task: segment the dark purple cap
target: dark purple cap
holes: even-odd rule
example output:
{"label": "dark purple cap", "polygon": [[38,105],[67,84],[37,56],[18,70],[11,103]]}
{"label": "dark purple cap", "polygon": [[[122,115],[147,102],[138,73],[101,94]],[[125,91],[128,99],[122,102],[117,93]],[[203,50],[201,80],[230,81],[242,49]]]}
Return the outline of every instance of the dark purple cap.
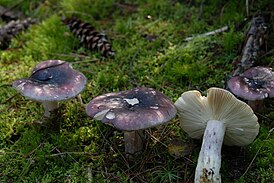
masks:
{"label": "dark purple cap", "polygon": [[142,87],[138,87],[133,89],[114,93],[110,93],[96,97],[89,102],[86,108],[87,115],[103,122],[111,125],[120,130],[125,131],[131,131],[144,129],[153,127],[164,123],[169,121],[176,115],[177,111],[171,100],[166,96],[162,93],[151,88]]}
{"label": "dark purple cap", "polygon": [[249,69],[240,75],[232,78],[228,81],[228,86],[231,91],[232,92],[237,96],[243,98],[243,99],[252,101],[255,100],[261,100],[268,97],[270,98],[274,97],[274,73],[272,69],[273,68],[258,66]]}
{"label": "dark purple cap", "polygon": [[79,94],[84,88],[86,83],[86,77],[81,73],[73,69],[72,68],[69,63],[59,60],[50,60],[39,63],[33,70],[29,78],[21,79],[13,82],[13,87],[18,91],[24,96],[34,100],[43,102],[44,101],[60,101],[72,98]]}

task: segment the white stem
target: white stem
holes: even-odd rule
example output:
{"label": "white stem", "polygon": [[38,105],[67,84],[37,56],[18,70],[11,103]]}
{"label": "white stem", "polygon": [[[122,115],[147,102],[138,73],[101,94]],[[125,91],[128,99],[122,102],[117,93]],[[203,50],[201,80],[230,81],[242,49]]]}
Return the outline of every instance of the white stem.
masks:
{"label": "white stem", "polygon": [[44,110],[45,110],[44,115],[44,117],[50,117],[52,111],[58,108],[59,106],[58,107],[58,102],[52,101],[54,102],[43,102]]}
{"label": "white stem", "polygon": [[199,155],[198,161],[195,174],[195,183],[221,183],[221,177],[219,171],[220,171],[221,163],[221,150],[224,136],[225,132],[225,126],[223,122],[215,120],[210,120],[208,122],[204,133],[202,145]]}

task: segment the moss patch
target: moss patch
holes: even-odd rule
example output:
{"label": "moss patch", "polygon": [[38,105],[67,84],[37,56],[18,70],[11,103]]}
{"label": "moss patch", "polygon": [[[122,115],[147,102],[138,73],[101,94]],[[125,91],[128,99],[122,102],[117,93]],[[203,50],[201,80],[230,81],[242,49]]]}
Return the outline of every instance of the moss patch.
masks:
{"label": "moss patch", "polygon": [[[69,61],[74,68],[84,73],[88,80],[86,89],[81,93],[84,103],[101,94],[129,89],[138,86],[152,87],[164,93],[174,101],[185,91],[195,89],[205,92],[210,87],[214,86],[224,88],[226,81],[233,69],[232,63],[235,58],[243,36],[248,24],[244,24],[241,29],[233,29],[246,18],[246,7],[245,2],[232,1],[179,1],[153,0],[121,1],[97,0],[93,1],[83,0],[42,1],[32,0],[26,1],[0,0],[0,4],[7,7],[13,7],[26,15],[38,19],[40,22],[14,38],[9,48],[0,52],[0,182],[155,182],[192,182],[201,144],[200,140],[191,140],[180,127],[178,118],[174,118],[167,126],[146,130],[146,139],[144,152],[132,162],[125,158],[123,142],[123,133],[92,119],[88,118],[84,110],[76,99],[61,103],[60,115],[61,131],[51,131],[40,126],[44,108],[38,103],[26,99],[18,94],[11,86],[13,81],[20,78],[28,77],[33,67],[41,61],[51,59],[59,59]],[[273,153],[274,147],[273,134],[268,131],[273,127],[274,113],[273,100],[268,100],[266,110],[261,113],[257,114],[261,126],[259,135],[253,143],[246,147],[236,149],[235,157],[229,147],[224,147],[222,153],[222,166],[221,171],[223,182],[270,182],[274,179],[273,174]],[[62,22],[62,17],[72,15],[90,23],[99,31],[105,32],[109,39],[116,54],[114,58],[104,58],[98,52],[89,50],[81,45],[79,41]],[[189,154],[184,157],[175,157],[168,153],[168,144],[175,139],[180,139],[193,146]],[[186,37],[214,30],[226,25],[230,26],[230,31],[212,36],[185,41]],[[271,0],[250,4],[250,15],[267,12]],[[273,67],[273,55],[269,54],[263,57],[262,64]],[[269,44],[269,51],[273,45]]]}

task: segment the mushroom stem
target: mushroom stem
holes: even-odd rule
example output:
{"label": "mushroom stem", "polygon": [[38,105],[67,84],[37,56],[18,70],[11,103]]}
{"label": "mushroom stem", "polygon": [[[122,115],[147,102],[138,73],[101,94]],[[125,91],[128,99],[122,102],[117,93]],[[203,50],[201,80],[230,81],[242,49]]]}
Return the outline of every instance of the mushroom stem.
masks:
{"label": "mushroom stem", "polygon": [[254,112],[262,112],[263,111],[265,107],[264,102],[264,100],[252,100],[254,101],[248,100],[247,102],[250,107],[251,107]]}
{"label": "mushroom stem", "polygon": [[221,165],[221,149],[225,132],[225,128],[226,128],[223,122],[215,120],[209,120],[206,127],[203,138],[202,146],[200,151],[197,165],[195,175],[195,183],[201,183],[199,182],[208,183],[220,183],[221,181],[221,177],[219,173],[219,172]]}
{"label": "mushroom stem", "polygon": [[51,112],[59,107],[58,104],[58,102],[54,101],[50,101],[52,102],[43,102],[44,110],[45,110],[44,115],[44,117],[48,117],[48,119],[51,115]]}
{"label": "mushroom stem", "polygon": [[85,109],[86,109],[87,104],[84,104],[83,100],[82,99],[81,94],[78,94],[77,97],[78,101],[79,101],[81,106]]}
{"label": "mushroom stem", "polygon": [[144,134],[143,130],[137,130],[135,131],[126,131],[124,132],[125,150],[126,154],[131,155],[133,155],[137,153],[142,151],[143,147],[143,142]]}

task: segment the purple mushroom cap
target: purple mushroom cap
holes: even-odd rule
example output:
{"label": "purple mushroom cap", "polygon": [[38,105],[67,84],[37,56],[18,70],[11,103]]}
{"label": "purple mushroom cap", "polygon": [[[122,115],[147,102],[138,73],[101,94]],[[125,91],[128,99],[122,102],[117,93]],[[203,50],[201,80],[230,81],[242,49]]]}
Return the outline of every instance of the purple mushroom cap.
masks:
{"label": "purple mushroom cap", "polygon": [[24,96],[36,101],[44,102],[45,101],[61,101],[72,98],[79,94],[84,88],[86,84],[86,77],[81,73],[73,69],[72,68],[69,63],[59,60],[49,60],[40,63],[33,69],[29,78],[17,80],[13,82],[13,87],[18,91]]}
{"label": "purple mushroom cap", "polygon": [[96,97],[89,102],[86,108],[87,115],[96,119],[100,120],[105,123],[109,124],[120,130],[125,131],[131,131],[144,129],[153,127],[164,123],[169,121],[176,115],[177,111],[171,100],[166,96],[162,93],[151,88],[142,87],[138,87],[133,89],[114,93],[110,93]]}
{"label": "purple mushroom cap", "polygon": [[256,100],[260,100],[264,99],[268,97],[270,98],[274,97],[274,73],[272,69],[273,68],[258,66],[249,69],[240,75],[232,78],[228,81],[228,86],[231,91],[232,92],[237,96],[243,98],[243,99],[252,101]]}

